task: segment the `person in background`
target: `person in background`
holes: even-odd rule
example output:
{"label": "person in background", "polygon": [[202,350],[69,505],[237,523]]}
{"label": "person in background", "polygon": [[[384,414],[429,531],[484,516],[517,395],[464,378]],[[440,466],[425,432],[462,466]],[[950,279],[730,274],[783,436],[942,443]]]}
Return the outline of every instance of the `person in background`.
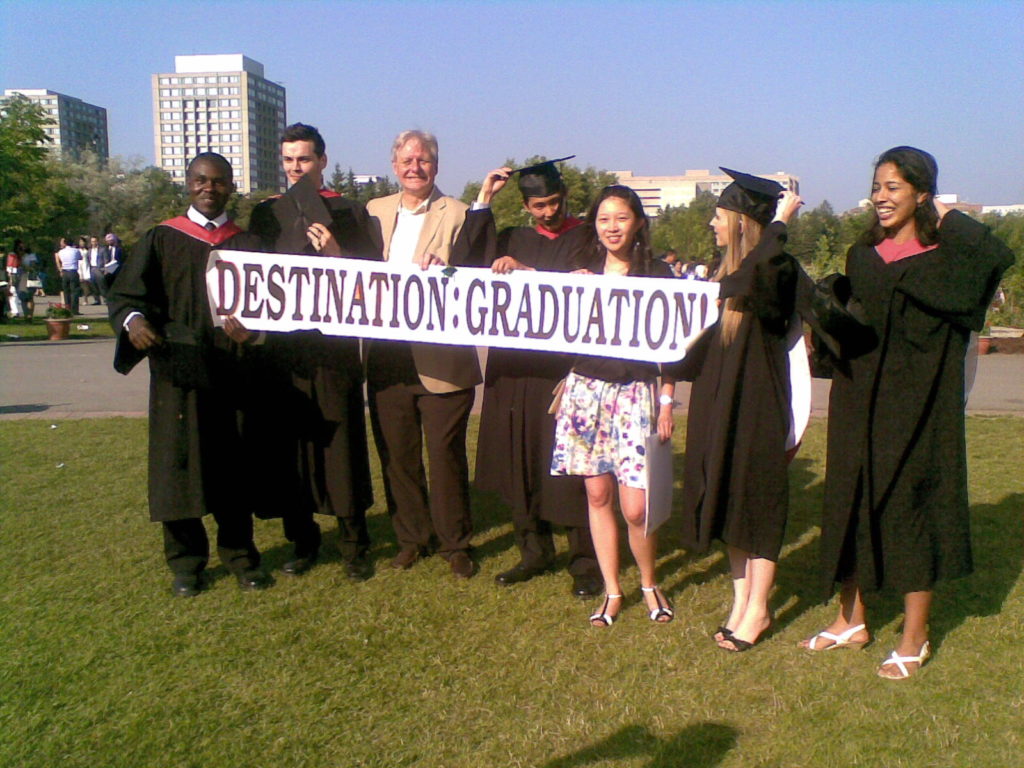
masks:
{"label": "person in background", "polygon": [[77,243],[77,247],[81,255],[78,267],[82,299],[91,304],[96,305],[100,304],[100,296],[99,289],[93,281],[91,269],[89,261],[89,241],[87,237],[83,235],[78,238]]}
{"label": "person in background", "polygon": [[682,264],[678,259],[677,252],[672,249],[668,249],[661,258],[663,262],[671,269],[674,277],[682,277]]}
{"label": "person in background", "polygon": [[105,277],[105,266],[109,258],[108,250],[106,244],[101,244],[98,237],[92,235],[89,240],[89,245],[86,255],[86,259],[89,271],[89,282],[95,291],[93,304],[97,305],[101,303],[101,297],[106,298],[107,288]]}
{"label": "person in background", "polygon": [[37,255],[33,252],[29,251],[22,256],[22,274],[20,296],[25,315],[26,322],[30,322],[34,316],[34,301],[37,294],[37,286],[42,286],[40,263]]}
{"label": "person in background", "polygon": [[81,294],[81,285],[79,273],[79,266],[82,260],[81,252],[71,244],[70,238],[62,237],[59,242],[59,250],[54,254],[56,267],[61,277],[61,284],[64,304],[77,316],[79,310],[79,298]]}
{"label": "person in background", "polygon": [[23,304],[24,293],[25,271],[23,261],[25,253],[25,248],[22,240],[16,238],[11,250],[6,257],[6,271],[8,296],[6,298],[10,311],[11,317],[23,317],[27,314]]}

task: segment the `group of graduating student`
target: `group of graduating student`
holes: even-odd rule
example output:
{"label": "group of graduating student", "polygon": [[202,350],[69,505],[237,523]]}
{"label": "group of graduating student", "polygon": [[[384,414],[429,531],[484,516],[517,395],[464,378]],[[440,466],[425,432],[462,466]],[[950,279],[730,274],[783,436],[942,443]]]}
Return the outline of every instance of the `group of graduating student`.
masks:
{"label": "group of graduating student", "polygon": [[[733,585],[733,608],[712,635],[719,648],[736,653],[751,649],[772,627],[770,599],[788,511],[787,466],[798,446],[790,380],[793,342],[808,322],[833,368],[821,557],[823,600],[841,584],[838,619],[800,645],[812,651],[864,646],[870,641],[863,596],[884,586],[905,595],[905,622],[900,644],[877,670],[882,677],[906,679],[929,658],[927,625],[934,583],[971,572],[964,431],[965,361],[970,332],[981,330],[986,309],[1013,255],[984,226],[936,201],[937,165],[926,151],[899,146],[878,157],[872,187],[873,223],[848,254],[846,273],[815,285],[785,249],[787,226],[802,202],[771,181],[733,171],[710,224],[723,255],[718,273],[720,317],[679,363],[665,365],[592,356],[491,348],[483,378],[474,348],[329,337],[314,331],[254,334],[233,317],[215,329],[206,297],[205,271],[212,248],[350,257],[434,265],[594,274],[596,280],[672,274],[651,250],[649,224],[636,193],[617,184],[601,190],[583,222],[567,211],[567,192],[555,162],[488,173],[472,208],[436,188],[438,146],[431,134],[407,130],[394,140],[391,162],[402,191],[363,206],[322,188],[327,152],[317,129],[295,123],[281,137],[281,157],[292,190],[257,206],[244,233],[223,212],[233,189],[230,163],[213,153],[194,158],[185,177],[191,204],[187,213],[151,229],[126,260],[110,292],[110,317],[119,335],[114,367],[125,373],[145,355],[150,358],[149,492],[151,520],[161,522],[174,595],[191,596],[201,592],[210,549],[201,517],[214,515],[220,559],[245,589],[269,585],[253,540],[253,516],[280,517],[295,554],[281,569],[299,575],[316,564],[322,541],[315,513],[335,516],[345,573],[355,580],[372,575],[365,511],[373,504],[364,415],[364,371],[372,430],[383,470],[386,502],[399,549],[390,566],[402,570],[436,550],[457,578],[473,576],[466,431],[476,384],[484,383],[475,479],[478,489],[497,492],[510,509],[519,563],[494,577],[499,585],[512,586],[554,568],[553,526],[565,527],[573,595],[603,598],[589,624],[608,628],[623,609],[616,496],[639,572],[641,597],[652,622],[672,622],[675,610],[655,580],[656,537],[644,531],[647,437],[672,438],[675,380],[692,381],[680,513],[685,548],[704,552],[716,538],[726,545]],[[514,177],[534,225],[496,232],[490,201]]]}

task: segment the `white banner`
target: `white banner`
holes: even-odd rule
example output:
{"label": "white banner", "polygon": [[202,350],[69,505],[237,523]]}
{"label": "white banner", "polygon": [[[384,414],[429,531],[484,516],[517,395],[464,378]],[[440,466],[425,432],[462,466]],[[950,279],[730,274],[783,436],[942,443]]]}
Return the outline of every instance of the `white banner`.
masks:
{"label": "white banner", "polygon": [[312,328],[328,335],[575,353],[668,363],[682,358],[689,340],[717,319],[718,283],[668,278],[614,277],[519,270],[503,275],[481,268],[421,267],[355,259],[213,250],[207,268],[207,287],[214,323],[220,326],[225,316],[234,315],[250,330],[284,332]]}

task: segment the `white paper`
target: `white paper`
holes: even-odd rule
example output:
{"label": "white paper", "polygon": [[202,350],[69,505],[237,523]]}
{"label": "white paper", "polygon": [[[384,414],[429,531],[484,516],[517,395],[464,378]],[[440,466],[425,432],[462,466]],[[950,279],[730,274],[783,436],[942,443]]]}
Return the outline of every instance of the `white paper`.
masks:
{"label": "white paper", "polygon": [[663,443],[656,431],[646,438],[646,478],[647,482],[645,520],[645,536],[650,536],[671,516],[673,488],[673,448],[671,439]]}

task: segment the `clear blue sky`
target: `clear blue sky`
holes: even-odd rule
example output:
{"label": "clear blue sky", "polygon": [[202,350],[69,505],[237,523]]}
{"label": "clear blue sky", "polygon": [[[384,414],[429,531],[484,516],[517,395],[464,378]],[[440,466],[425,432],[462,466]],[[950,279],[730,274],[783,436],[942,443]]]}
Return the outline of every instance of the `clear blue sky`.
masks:
{"label": "clear blue sky", "polygon": [[867,195],[872,159],[890,145],[911,144],[930,150],[939,160],[941,190],[984,204],[1024,203],[1024,2],[605,2],[331,2],[238,0],[170,3],[0,0],[0,87],[50,88],[108,108],[111,153],[153,162],[150,74],[173,71],[175,54],[242,53],[265,64],[266,76],[287,86],[288,120],[316,124],[327,139],[329,158],[360,173],[390,174],[389,143],[398,130],[414,127],[436,132],[441,146],[439,185],[452,195],[509,157],[578,155],[577,164],[660,175],[722,165],[755,172],[786,171],[801,176],[803,196],[812,207],[826,198],[840,211]]}

